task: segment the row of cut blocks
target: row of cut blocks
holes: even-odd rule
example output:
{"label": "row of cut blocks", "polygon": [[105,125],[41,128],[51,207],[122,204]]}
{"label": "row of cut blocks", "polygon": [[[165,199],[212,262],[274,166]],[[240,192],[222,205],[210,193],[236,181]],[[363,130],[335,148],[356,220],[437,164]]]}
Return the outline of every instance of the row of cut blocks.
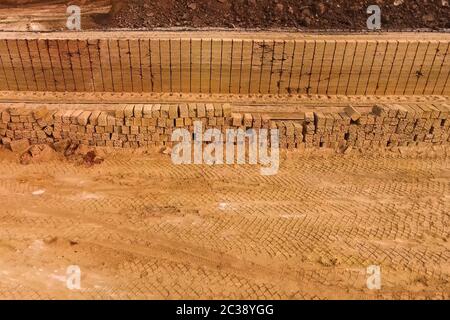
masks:
{"label": "row of cut blocks", "polygon": [[129,104],[109,110],[59,110],[43,106],[25,105],[1,105],[0,138],[2,143],[14,149],[16,145],[52,143],[67,140],[92,146],[125,147],[172,146],[171,136],[175,129],[182,128],[194,133],[194,122],[201,122],[204,130],[215,128],[225,133],[227,129],[278,129],[280,136],[280,147],[290,149],[316,147],[343,148],[348,146],[365,147],[379,147],[433,144],[448,144],[450,132],[450,106],[444,103],[397,105],[393,104],[375,105],[368,109],[351,106],[342,107],[339,111],[325,112],[321,108],[311,111],[297,112],[293,120],[284,120],[270,114],[234,112],[231,104],[188,103],[190,104]]}

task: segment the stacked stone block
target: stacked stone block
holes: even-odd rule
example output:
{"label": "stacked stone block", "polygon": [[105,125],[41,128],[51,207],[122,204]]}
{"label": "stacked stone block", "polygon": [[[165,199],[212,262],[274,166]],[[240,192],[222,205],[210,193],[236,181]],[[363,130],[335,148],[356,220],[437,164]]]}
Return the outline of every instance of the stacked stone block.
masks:
{"label": "stacked stone block", "polygon": [[230,128],[246,130],[251,129],[278,129],[280,134],[280,148],[299,149],[317,147],[340,149],[350,146],[360,148],[418,145],[437,145],[450,143],[450,106],[444,103],[428,104],[377,105],[370,107],[345,106],[336,111],[326,111],[323,107],[296,113],[295,120],[281,120],[268,114],[235,112],[229,104],[205,103],[181,104],[127,104],[112,111],[100,110],[61,110],[51,109],[45,106],[29,106],[25,104],[10,106],[0,106],[0,138],[2,144],[16,150],[22,150],[26,145],[39,144],[51,144],[66,140],[83,145],[125,148],[134,148],[152,146],[172,146],[171,135],[176,128],[184,128],[193,134],[195,121],[201,122],[203,130],[215,128],[224,133]]}

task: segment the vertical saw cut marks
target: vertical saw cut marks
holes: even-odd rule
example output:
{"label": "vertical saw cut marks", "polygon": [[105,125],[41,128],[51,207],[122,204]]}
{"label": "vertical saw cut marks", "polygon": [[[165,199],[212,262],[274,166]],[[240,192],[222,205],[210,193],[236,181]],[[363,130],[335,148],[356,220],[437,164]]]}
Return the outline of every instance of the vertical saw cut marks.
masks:
{"label": "vertical saw cut marks", "polygon": [[450,57],[449,52],[450,35],[429,33],[405,36],[393,34],[369,35],[322,35],[287,33],[204,32],[195,33],[172,32],[86,32],[37,34],[31,33],[0,33],[0,79],[3,79],[0,91],[27,91],[175,93],[228,94],[297,94],[380,95],[393,94],[400,95],[449,94]]}

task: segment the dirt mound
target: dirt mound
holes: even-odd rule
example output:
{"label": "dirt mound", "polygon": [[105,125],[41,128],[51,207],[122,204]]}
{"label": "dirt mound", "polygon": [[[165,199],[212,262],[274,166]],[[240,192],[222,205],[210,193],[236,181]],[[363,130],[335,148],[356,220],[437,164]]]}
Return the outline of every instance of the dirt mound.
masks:
{"label": "dirt mound", "polygon": [[76,143],[71,143],[70,140],[64,140],[53,144],[53,147],[45,144],[35,145],[29,146],[28,140],[25,149],[25,143],[21,142],[22,149],[9,148],[15,156],[19,155],[19,160],[21,164],[28,165],[30,164],[46,162],[58,159],[62,160],[64,158],[79,165],[83,165],[87,167],[90,167],[97,164],[101,164],[104,160],[104,156],[105,152],[84,145],[80,145]]}
{"label": "dirt mound", "polygon": [[99,155],[98,151],[85,145],[80,145],[76,143],[69,143],[63,151],[64,155],[68,160],[73,161],[81,165],[84,165],[88,167],[92,166],[96,164],[100,164],[105,160]]}
{"label": "dirt mound", "polygon": [[98,156],[94,150],[87,152],[83,157],[84,163],[88,166],[93,166],[94,164],[98,164],[102,163],[104,159]]}
{"label": "dirt mound", "polygon": [[369,5],[378,4],[382,11],[382,29],[450,28],[450,8],[447,0],[417,1],[389,0],[367,1],[342,0],[334,1],[329,0],[325,1],[309,0],[298,1],[294,0],[278,0],[274,1],[264,0],[165,0],[161,1],[139,0],[129,0],[116,7],[117,12],[113,13],[111,19],[104,22],[104,27],[119,28],[189,27],[258,28],[264,29],[273,28],[328,29],[366,29],[366,21],[368,16],[366,10]]}
{"label": "dirt mound", "polygon": [[[83,30],[96,29],[141,28],[146,29],[180,27],[189,28],[205,27],[266,29],[293,28],[305,30],[311,29],[366,30],[367,6],[375,4],[379,5],[382,11],[382,30],[435,29],[450,28],[450,8],[448,0],[407,1],[403,0],[335,0],[300,0],[163,0],[159,1],[145,0],[74,0],[69,3],[81,6]],[[0,5],[0,29],[15,30],[27,30],[31,28],[42,30],[60,30],[65,28],[67,1],[57,0],[4,0]]]}

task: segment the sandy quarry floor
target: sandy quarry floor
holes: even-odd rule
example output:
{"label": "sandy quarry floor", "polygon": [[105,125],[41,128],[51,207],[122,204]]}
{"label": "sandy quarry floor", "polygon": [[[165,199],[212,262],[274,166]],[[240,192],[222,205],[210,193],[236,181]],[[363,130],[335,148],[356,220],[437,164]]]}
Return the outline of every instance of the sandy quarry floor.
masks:
{"label": "sandy quarry floor", "polygon": [[[101,164],[89,168],[63,161],[21,166],[7,151],[1,151],[0,164],[0,298],[241,298],[245,299],[382,298],[450,298],[450,160],[440,152],[426,152],[414,155],[389,152],[383,155],[332,155],[322,152],[287,154],[278,175],[271,177],[259,176],[259,168],[246,166],[233,167],[173,166],[168,155],[111,155]],[[82,270],[82,290],[70,292],[65,285],[66,267],[77,264]],[[382,266],[382,290],[367,290],[366,285],[366,267],[373,264]]]}

